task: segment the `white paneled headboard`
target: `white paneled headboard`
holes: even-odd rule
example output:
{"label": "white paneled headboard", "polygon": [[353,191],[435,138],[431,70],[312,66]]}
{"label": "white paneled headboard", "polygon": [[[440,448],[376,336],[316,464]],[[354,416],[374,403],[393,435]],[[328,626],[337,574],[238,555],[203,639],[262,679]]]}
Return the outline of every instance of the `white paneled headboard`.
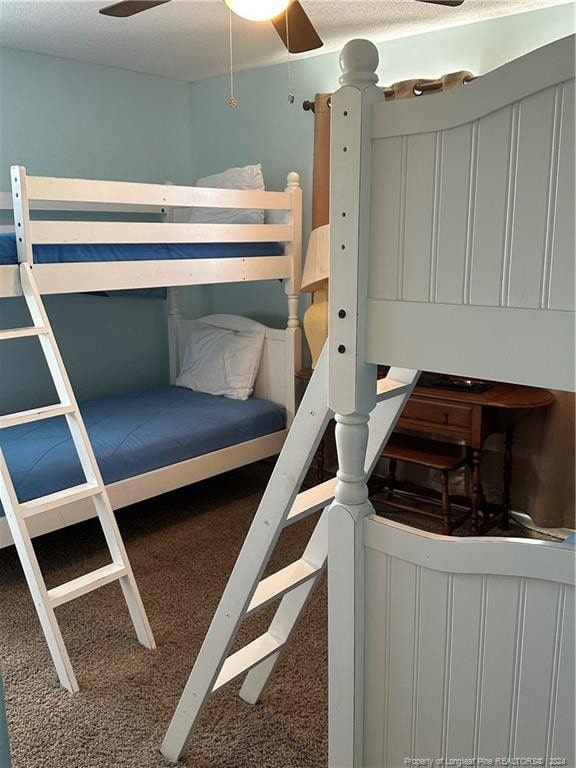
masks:
{"label": "white paneled headboard", "polygon": [[[362,91],[364,113],[360,186],[366,202],[361,209],[361,234],[368,242],[365,360],[375,362],[564,389],[574,389],[574,202],[574,66],[575,50],[573,35],[533,52],[455,90],[432,96],[385,103],[371,88]],[[337,146],[332,148],[337,160],[340,151],[341,179],[352,179],[352,171],[344,173],[354,150],[353,137],[345,122],[358,114],[359,106],[353,104],[357,88],[344,87],[332,98],[337,107],[335,131],[351,135],[347,155]],[[336,237],[346,221],[334,210],[331,216]],[[340,273],[347,253],[332,253]],[[333,196],[333,203],[343,205],[341,193]]]}
{"label": "white paneled headboard", "polygon": [[[254,389],[255,396],[280,404],[286,408],[287,426],[291,424],[296,409],[295,394],[295,372],[300,366],[300,352],[301,342],[299,329],[275,329],[266,327],[261,361]],[[171,383],[175,382],[184,356],[189,330],[195,321],[184,317],[178,312],[174,312],[169,315],[169,327]],[[174,288],[170,296],[174,297]]]}

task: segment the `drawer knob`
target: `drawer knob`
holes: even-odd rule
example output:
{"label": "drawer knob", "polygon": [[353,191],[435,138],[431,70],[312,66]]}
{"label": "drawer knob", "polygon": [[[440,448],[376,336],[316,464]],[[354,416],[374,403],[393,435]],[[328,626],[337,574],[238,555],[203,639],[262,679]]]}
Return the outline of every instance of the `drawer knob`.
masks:
{"label": "drawer knob", "polygon": [[443,423],[446,425],[450,424],[449,423],[449,412],[445,411],[443,413]]}

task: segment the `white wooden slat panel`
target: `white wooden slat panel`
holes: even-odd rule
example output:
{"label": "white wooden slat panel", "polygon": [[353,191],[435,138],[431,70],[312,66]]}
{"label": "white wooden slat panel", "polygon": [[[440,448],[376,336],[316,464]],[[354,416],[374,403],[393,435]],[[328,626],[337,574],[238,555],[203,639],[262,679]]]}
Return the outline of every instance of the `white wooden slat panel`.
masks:
{"label": "white wooden slat panel", "polygon": [[401,250],[402,265],[401,269],[403,277],[401,298],[410,301],[429,301],[430,269],[432,252],[435,175],[436,139],[435,134],[423,134],[409,137],[407,141],[406,193],[406,205],[404,227],[404,246]]}
{"label": "white wooden slat panel", "polygon": [[388,618],[391,593],[389,575],[391,558],[373,550],[366,550],[366,593],[365,612],[371,616],[371,631],[365,637],[365,677],[364,740],[366,747],[364,754],[364,763],[369,766],[382,764],[383,759],[385,722],[385,693],[387,689],[386,669],[390,651],[386,629],[390,625]]}
{"label": "white wooden slat panel", "polygon": [[526,583],[526,596],[524,618],[524,635],[521,647],[521,656],[516,656],[516,665],[522,668],[516,679],[514,694],[516,700],[513,710],[510,740],[510,754],[523,755],[541,759],[545,759],[548,724],[548,716],[554,668],[557,650],[556,645],[558,626],[558,599],[560,590],[565,588],[561,585],[551,585],[543,581],[531,580]]}
{"label": "white wooden slat panel", "polygon": [[416,651],[414,662],[415,671],[412,689],[412,709],[411,728],[412,734],[411,757],[418,758],[431,755],[440,755],[442,750],[444,713],[443,708],[444,695],[449,692],[444,690],[448,646],[451,635],[451,627],[447,626],[451,607],[448,600],[451,578],[446,574],[419,568],[420,575],[417,608],[419,612],[417,628]]}
{"label": "white wooden slat panel", "polygon": [[236,190],[179,186],[116,181],[27,176],[30,201],[100,203],[111,205],[168,206],[175,207],[208,206],[240,208],[286,209],[292,208],[292,198],[290,193],[252,190]]}
{"label": "white wooden slat panel", "polygon": [[477,135],[471,124],[453,129],[442,134],[441,183],[439,198],[439,214],[436,249],[436,269],[431,281],[430,300],[458,304],[463,302],[465,266],[469,228],[473,226],[473,197],[474,187],[470,185],[471,170],[475,174],[475,159],[473,137]]}
{"label": "white wooden slat panel", "polygon": [[[546,248],[546,228],[553,132],[555,88],[549,88],[528,98],[521,102],[519,113],[517,156],[517,171],[513,196],[511,200],[511,232],[509,272],[509,282],[502,303],[506,306],[536,308],[540,306],[544,260]],[[504,278],[504,291],[507,286]]]}
{"label": "white wooden slat panel", "polygon": [[[450,676],[449,698],[444,726],[446,735],[445,749],[447,756],[474,757],[474,726],[476,707],[476,697],[471,693],[477,689],[478,676],[481,671],[479,655],[480,645],[482,580],[475,575],[459,574],[454,579],[452,612],[455,619],[452,623],[452,635],[450,663],[458,673]],[[465,616],[465,621],[461,620]]]}
{"label": "white wooden slat panel", "polygon": [[398,299],[399,267],[399,254],[404,235],[404,223],[405,199],[404,178],[406,141],[398,137],[374,142],[373,147],[373,162],[371,220],[371,250],[374,257],[370,260],[369,291],[370,296],[373,287],[378,286],[380,295],[385,298]]}
{"label": "white wooden slat panel", "polygon": [[482,119],[478,125],[477,177],[475,193],[474,225],[469,286],[467,303],[499,307],[501,295],[501,278],[504,246],[506,234],[506,215],[507,181],[511,157],[510,152],[510,134],[512,126],[512,109],[508,107]]}
{"label": "white wooden slat panel", "polygon": [[98,263],[94,262],[46,264],[34,264],[34,271],[40,292],[46,294],[73,293],[87,291],[133,289],[159,286],[166,287],[193,284],[198,285],[258,280],[281,279],[291,275],[291,259],[286,256],[265,257],[155,261]]}
{"label": "white wooden slat panel", "polygon": [[553,700],[554,705],[553,716],[549,720],[549,735],[548,758],[557,758],[566,760],[565,765],[569,766],[576,765],[576,747],[574,739],[574,724],[576,720],[575,693],[574,682],[576,678],[575,659],[575,591],[573,587],[566,587],[564,598],[564,616],[559,657],[559,668],[557,672],[557,686]]}
{"label": "white wooden slat panel", "polygon": [[8,297],[21,296],[22,293],[19,276],[19,269],[17,265],[5,265],[0,267],[0,298]]}
{"label": "white wooden slat panel", "polygon": [[550,281],[547,294],[543,297],[543,305],[551,309],[573,309],[575,305],[575,245],[576,241],[574,208],[575,194],[575,184],[574,169],[576,165],[575,150],[575,85],[573,80],[562,85],[562,109],[560,117],[560,128],[558,173],[552,236],[550,246]]}
{"label": "white wooden slat panel", "polygon": [[91,222],[35,221],[30,224],[31,235],[33,244],[79,244],[94,243],[98,244],[147,243],[223,243],[246,242],[285,242],[292,240],[292,228],[284,225],[265,224],[259,225],[237,224],[189,224],[154,222]]}
{"label": "white wooden slat panel", "polygon": [[512,688],[515,677],[515,662],[517,651],[517,628],[522,619],[523,593],[520,589],[518,580],[513,578],[494,576],[487,577],[486,612],[484,632],[482,676],[479,681],[479,686],[476,741],[475,748],[477,755],[508,755],[510,722],[513,698]]}
{"label": "white wooden slat panel", "polygon": [[575,332],[573,313],[562,311],[491,307],[460,306],[417,302],[376,301],[367,299],[367,334],[365,358],[368,362],[437,371],[454,375],[468,376],[571,391],[575,390],[574,367]]}
{"label": "white wooden slat panel", "polygon": [[[133,204],[115,205],[108,202],[92,203],[78,202],[75,203],[71,202],[66,203],[55,201],[30,201],[29,207],[31,211],[71,211],[117,213],[137,213],[160,214],[166,213],[166,205],[135,205]],[[0,192],[0,212],[4,214],[8,219],[13,220],[13,205],[12,194],[9,192]]]}
{"label": "white wooden slat panel", "polygon": [[389,619],[390,624],[389,645],[389,663],[387,675],[387,682],[385,718],[385,750],[381,765],[386,766],[401,766],[411,749],[411,727],[415,639],[414,633],[416,594],[416,567],[412,564],[393,558],[390,571],[391,597]]}

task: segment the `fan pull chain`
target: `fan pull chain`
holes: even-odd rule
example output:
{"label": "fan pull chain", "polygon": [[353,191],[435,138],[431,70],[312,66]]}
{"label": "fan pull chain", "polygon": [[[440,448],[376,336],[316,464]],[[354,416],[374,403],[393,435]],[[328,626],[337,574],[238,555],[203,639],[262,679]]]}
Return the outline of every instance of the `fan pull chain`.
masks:
{"label": "fan pull chain", "polygon": [[230,94],[227,101],[229,107],[233,108],[237,107],[238,101],[234,94],[234,71],[233,48],[233,37],[232,14],[230,7],[229,10],[229,52],[230,74]]}
{"label": "fan pull chain", "polygon": [[295,100],[295,97],[293,92],[292,81],[291,56],[290,49],[290,41],[289,24],[288,5],[285,11],[286,37],[287,51],[287,65],[288,87],[288,103],[293,104]]}

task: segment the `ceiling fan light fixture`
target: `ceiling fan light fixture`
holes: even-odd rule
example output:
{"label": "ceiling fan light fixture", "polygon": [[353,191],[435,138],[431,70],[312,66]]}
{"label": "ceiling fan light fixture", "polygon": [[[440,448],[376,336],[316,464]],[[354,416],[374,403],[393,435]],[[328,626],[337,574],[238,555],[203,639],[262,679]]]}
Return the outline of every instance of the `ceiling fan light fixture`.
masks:
{"label": "ceiling fan light fixture", "polygon": [[250,21],[267,21],[272,19],[284,12],[290,3],[290,0],[224,0],[226,5],[236,14]]}

